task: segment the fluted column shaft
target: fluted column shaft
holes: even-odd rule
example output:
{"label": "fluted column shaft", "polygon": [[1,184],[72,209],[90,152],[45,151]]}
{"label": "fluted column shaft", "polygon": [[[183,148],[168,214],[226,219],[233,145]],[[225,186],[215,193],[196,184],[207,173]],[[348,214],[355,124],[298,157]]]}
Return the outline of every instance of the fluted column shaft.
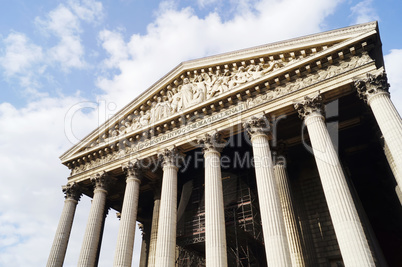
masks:
{"label": "fluted column shaft", "polygon": [[284,221],[280,200],[273,169],[273,165],[269,146],[268,135],[258,132],[251,135],[251,140],[252,144],[254,161],[255,165],[256,179],[262,224],[265,247],[268,266],[291,266],[291,261]]}
{"label": "fluted column shaft", "polygon": [[[383,145],[384,153],[389,164],[392,172],[394,176],[394,177],[398,177],[401,175],[398,172],[398,168],[397,170],[396,165],[392,155],[386,142],[384,140],[384,147]],[[402,178],[396,178],[397,180]]]}
{"label": "fluted column shaft", "polygon": [[159,214],[160,206],[160,196],[154,199],[154,205],[152,218],[152,222],[150,238],[149,252],[148,263],[148,267],[153,267],[155,266],[156,246],[157,245],[158,227]]}
{"label": "fluted column shaft", "polygon": [[205,164],[205,235],[206,257],[206,267],[222,267],[227,266],[226,232],[225,231],[224,203],[223,198],[222,183],[220,159],[220,153],[216,149],[211,148],[204,151]]}
{"label": "fluted column shaft", "polygon": [[158,229],[155,266],[162,267],[173,267],[175,263],[176,236],[177,218],[177,175],[178,169],[174,159],[175,157],[173,152],[166,151],[168,155],[164,155],[162,187],[161,196],[159,216]]}
{"label": "fluted column shaft", "polygon": [[345,265],[349,267],[356,266],[364,267],[375,266],[374,260],[372,255],[352,197],[346,180],[337,155],[332,143],[324,121],[324,117],[319,112],[315,111],[305,117],[305,123],[307,127],[322,185],[339,245]]}
{"label": "fluted column shaft", "polygon": [[139,191],[141,182],[139,178],[139,174],[134,162],[134,164],[130,162],[122,167],[127,172],[126,185],[119,229],[116,249],[114,261],[114,267],[127,267],[131,266],[133,253],[135,233],[137,214],[138,207]]}
{"label": "fluted column shaft", "polygon": [[387,79],[387,75],[382,67],[372,73],[367,73],[365,77],[354,80],[354,84],[360,97],[371,107],[375,118],[383,135],[385,142],[388,147],[395,165],[395,178],[400,188],[402,187],[402,176],[397,174],[402,174],[402,120],[397,110],[391,100],[388,92],[389,90],[389,85]]}
{"label": "fluted column shaft", "polygon": [[285,162],[281,160],[275,163],[274,172],[277,183],[283,214],[285,226],[292,264],[293,267],[304,267],[305,265],[302,247],[299,233],[297,225],[297,221],[294,212],[291,190],[289,183],[289,179],[286,171]]}
{"label": "fluted column shaft", "polygon": [[97,176],[91,179],[94,184],[95,188],[92,202],[83,242],[77,266],[84,267],[94,267],[96,262],[97,252],[101,235],[102,228],[104,223],[105,207],[107,193],[106,189],[106,185],[107,179],[105,174],[98,174]]}
{"label": "fluted column shaft", "polygon": [[70,235],[72,226],[77,204],[81,194],[75,183],[74,184],[63,187],[63,191],[66,193],[66,197],[63,209],[57,229],[47,264],[47,267],[59,267],[63,266],[65,256]]}
{"label": "fluted column shaft", "polygon": [[[381,131],[383,135],[385,142],[392,156],[393,162],[395,167],[396,173],[402,173],[402,121],[400,116],[398,112],[392,102],[387,92],[380,92],[370,97],[369,97],[367,102],[371,108]],[[400,175],[394,175],[399,187],[402,187],[402,179]]]}

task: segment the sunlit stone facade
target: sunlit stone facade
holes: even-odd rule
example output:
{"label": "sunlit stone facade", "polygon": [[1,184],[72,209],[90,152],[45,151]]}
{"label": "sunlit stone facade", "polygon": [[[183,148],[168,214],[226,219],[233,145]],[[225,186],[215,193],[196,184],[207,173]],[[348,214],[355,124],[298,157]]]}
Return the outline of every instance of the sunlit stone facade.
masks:
{"label": "sunlit stone facade", "polygon": [[[133,251],[141,251],[140,266],[362,266],[401,266],[402,212],[397,193],[402,183],[398,174],[402,172],[402,123],[388,92],[389,86],[383,64],[380,38],[377,23],[373,22],[181,63],[114,116],[61,156],[62,163],[72,171],[64,189],[66,199],[47,266],[62,266],[79,197],[83,195],[93,198],[77,266],[96,266],[99,260],[99,252],[106,211],[113,209],[121,214],[115,254],[114,266],[131,266]],[[134,247],[135,221],[142,223],[142,247]]]}

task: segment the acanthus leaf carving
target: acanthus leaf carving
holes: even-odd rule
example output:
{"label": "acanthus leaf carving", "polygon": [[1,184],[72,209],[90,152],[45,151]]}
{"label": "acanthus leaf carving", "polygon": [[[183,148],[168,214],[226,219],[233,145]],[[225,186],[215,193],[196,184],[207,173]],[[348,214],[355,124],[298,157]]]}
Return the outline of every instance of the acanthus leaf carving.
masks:
{"label": "acanthus leaf carving", "polygon": [[126,173],[126,177],[134,177],[138,179],[140,176],[141,172],[140,165],[140,161],[138,160],[132,160],[134,161],[130,161],[125,164],[122,165],[122,168],[125,173]]}
{"label": "acanthus leaf carving", "polygon": [[62,189],[63,193],[65,193],[65,199],[72,199],[78,202],[82,194],[82,190],[80,186],[77,183],[73,182],[61,187],[63,188]]}
{"label": "acanthus leaf carving", "polygon": [[223,137],[222,133],[218,131],[213,131],[213,132],[205,134],[205,135],[197,139],[197,142],[199,146],[203,148],[204,153],[208,151],[214,150],[218,152],[221,152],[225,146],[226,146],[227,142]]}
{"label": "acanthus leaf carving", "polygon": [[314,113],[318,113],[322,115],[324,115],[323,102],[323,98],[322,96],[319,92],[318,94],[311,96],[306,96],[303,98],[294,103],[294,107],[297,111],[299,115],[300,118],[304,119],[307,118],[305,117]]}
{"label": "acanthus leaf carving", "polygon": [[261,134],[268,135],[270,132],[270,128],[271,130],[270,124],[267,118],[264,114],[260,114],[260,115],[253,116],[246,120],[243,124],[243,128],[246,130],[250,137]]}
{"label": "acanthus leaf carving", "polygon": [[109,187],[114,181],[114,179],[110,176],[109,176],[107,172],[103,171],[98,173],[97,173],[91,177],[90,178],[95,190],[99,190],[97,189],[108,191]]}
{"label": "acanthus leaf carving", "polygon": [[176,167],[179,167],[184,160],[185,154],[183,153],[175,147],[171,147],[173,148],[163,150],[158,153],[158,157],[161,161],[162,159],[162,165],[165,166],[170,166],[172,165]]}
{"label": "acanthus leaf carving", "polygon": [[389,91],[389,87],[390,85],[388,84],[386,72],[385,72],[383,67],[382,67],[373,73],[367,73],[365,78],[359,79],[355,79],[354,81],[354,85],[360,98],[366,101],[372,96],[377,94],[380,93],[388,93]]}

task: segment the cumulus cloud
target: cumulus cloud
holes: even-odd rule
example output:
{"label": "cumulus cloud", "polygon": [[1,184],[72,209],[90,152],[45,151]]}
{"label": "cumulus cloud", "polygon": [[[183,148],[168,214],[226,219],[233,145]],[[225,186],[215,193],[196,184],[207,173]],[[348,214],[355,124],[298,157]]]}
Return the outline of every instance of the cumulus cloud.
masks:
{"label": "cumulus cloud", "polygon": [[[60,185],[65,183],[69,171],[59,163],[58,156],[70,146],[66,141],[64,135],[64,115],[70,106],[82,100],[76,97],[49,98],[45,97],[40,100],[32,102],[25,108],[18,109],[8,103],[0,103],[0,138],[3,140],[0,145],[0,159],[2,163],[2,185],[0,189],[0,235],[6,242],[0,251],[0,266],[43,266],[43,261],[45,257],[43,250],[50,245],[46,233],[57,225],[55,218],[61,209],[62,201],[62,195],[60,189]],[[85,124],[93,124],[88,116],[82,116],[79,128],[89,128]],[[21,257],[24,253],[30,257]]]}
{"label": "cumulus cloud", "polygon": [[20,74],[29,70],[32,66],[41,61],[43,57],[42,48],[32,43],[25,34],[16,32],[11,32],[3,41],[5,47],[5,51],[4,55],[0,59],[0,65],[4,68],[6,76],[11,76],[16,74]]}
{"label": "cumulus cloud", "polygon": [[355,24],[365,23],[370,21],[379,20],[379,18],[373,6],[372,7],[373,1],[371,0],[364,0],[355,5],[356,6],[351,7],[352,14],[351,15],[352,17],[356,17],[355,22]]}
{"label": "cumulus cloud", "polygon": [[99,33],[99,38],[102,44],[103,49],[109,54],[109,58],[105,59],[103,62],[106,68],[118,68],[121,62],[125,61],[129,58],[128,49],[126,44],[121,33],[114,31],[104,30]]}
{"label": "cumulus cloud", "polygon": [[13,31],[4,38],[0,38],[0,44],[5,48],[0,50],[0,68],[6,81],[16,79],[19,81],[19,85],[24,88],[23,95],[37,98],[47,96],[47,94],[38,90],[42,85],[41,80],[48,79],[52,80],[48,71],[48,67],[57,64],[60,69],[64,71],[70,70],[71,68],[82,69],[88,66],[85,60],[85,49],[81,39],[82,30],[81,21],[85,21],[89,23],[98,23],[103,17],[103,8],[102,3],[91,0],[70,0],[68,6],[61,4],[57,7],[49,12],[44,18],[36,17],[35,24],[40,31],[49,37],[53,37],[57,40],[57,44],[50,46],[41,46],[36,44],[24,33]]}
{"label": "cumulus cloud", "polygon": [[39,18],[36,19],[37,24],[42,30],[44,32],[52,35],[59,39],[59,41],[57,45],[49,49],[48,53],[51,61],[59,62],[62,68],[66,70],[72,67],[75,68],[82,68],[86,65],[83,58],[84,54],[84,49],[80,37],[81,29],[79,17],[73,13],[70,9],[61,4],[58,7],[50,12],[45,19]]}

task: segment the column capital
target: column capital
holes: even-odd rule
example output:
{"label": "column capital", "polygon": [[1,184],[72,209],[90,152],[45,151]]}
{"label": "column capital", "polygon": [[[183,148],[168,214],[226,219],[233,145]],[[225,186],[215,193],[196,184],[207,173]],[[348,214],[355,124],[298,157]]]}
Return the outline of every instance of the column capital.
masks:
{"label": "column capital", "polygon": [[77,183],[73,182],[66,185],[62,186],[62,190],[65,195],[65,199],[71,199],[77,201],[79,201],[82,194],[82,190],[80,186]]}
{"label": "column capital", "polygon": [[223,137],[221,133],[217,131],[214,131],[210,133],[207,133],[203,136],[197,139],[197,142],[200,147],[202,147],[204,154],[207,152],[221,152],[225,146],[226,145],[226,141]]}
{"label": "column capital", "polygon": [[164,149],[164,150],[158,153],[158,158],[162,160],[162,163],[163,167],[171,165],[172,166],[174,166],[178,168],[183,161],[185,156],[185,154],[180,151],[179,150],[177,147],[175,147],[168,149]]}
{"label": "column capital", "polygon": [[251,139],[253,136],[260,135],[267,135],[269,134],[271,129],[270,124],[265,114],[261,114],[259,115],[253,116],[249,118],[243,123],[243,127],[247,132]]}
{"label": "column capital", "polygon": [[112,181],[112,178],[104,171],[97,173],[90,178],[91,181],[94,187],[94,190],[103,190],[107,192],[108,188]]}
{"label": "column capital", "polygon": [[383,67],[382,67],[372,73],[366,73],[366,77],[358,79],[358,78],[354,79],[354,85],[360,98],[369,103],[370,99],[374,96],[380,94],[389,94],[389,89],[390,85],[388,84],[387,75]]}
{"label": "column capital", "polygon": [[294,107],[297,111],[301,119],[305,119],[310,115],[314,114],[314,113],[318,115],[324,116],[323,102],[323,98],[321,94],[317,93],[316,95],[310,96],[306,96],[303,98],[298,100],[294,102]]}
{"label": "column capital", "polygon": [[127,162],[128,163],[122,164],[122,168],[126,175],[126,179],[131,178],[135,178],[139,180],[141,180],[140,178],[141,172],[140,165],[141,165],[139,160],[137,159],[135,159],[135,160]]}

